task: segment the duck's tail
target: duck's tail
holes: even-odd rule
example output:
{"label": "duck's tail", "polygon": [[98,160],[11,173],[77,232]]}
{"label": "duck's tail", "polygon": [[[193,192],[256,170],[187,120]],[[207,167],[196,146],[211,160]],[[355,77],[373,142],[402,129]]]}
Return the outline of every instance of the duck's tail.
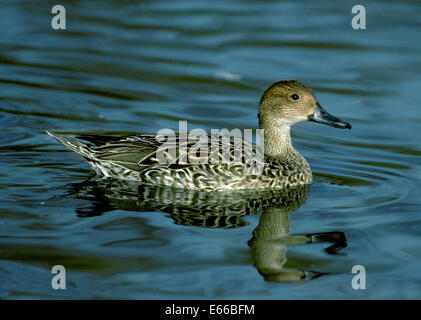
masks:
{"label": "duck's tail", "polygon": [[48,131],[46,131],[46,133],[54,138],[73,151],[79,154],[88,159],[95,159],[93,151],[90,149],[88,145],[83,143],[78,140],[69,137],[59,136],[55,134]]}

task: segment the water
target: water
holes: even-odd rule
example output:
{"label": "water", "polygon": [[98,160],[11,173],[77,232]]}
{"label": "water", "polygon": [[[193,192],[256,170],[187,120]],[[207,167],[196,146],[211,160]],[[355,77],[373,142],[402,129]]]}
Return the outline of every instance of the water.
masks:
{"label": "water", "polygon": [[[351,29],[353,1],[284,2],[272,1],[172,1],[66,1],[67,31],[51,30],[51,1],[3,1],[0,13],[0,124],[2,132],[0,146],[0,298],[248,298],[252,299],[373,298],[421,298],[421,225],[420,206],[421,144],[419,140],[421,84],[420,4],[416,1],[366,1],[367,31]],[[292,198],[268,195],[266,199],[278,199],[272,204],[234,195],[222,205],[220,199],[204,199],[196,195],[182,195],[160,190],[133,189],[93,179],[89,169],[79,156],[68,151],[44,133],[46,129],[62,133],[96,133],[117,134],[156,131],[163,128],[178,129],[178,120],[187,120],[190,128],[257,128],[257,105],[264,88],[280,79],[298,79],[313,87],[322,105],[331,113],[353,124],[353,130],[339,130],[312,123],[298,124],[293,129],[294,145],[310,163],[316,179],[309,190],[299,191]],[[56,291],[51,288],[51,267],[58,264],[67,269],[67,290]],[[364,265],[367,273],[366,290],[352,290],[353,265]]]}

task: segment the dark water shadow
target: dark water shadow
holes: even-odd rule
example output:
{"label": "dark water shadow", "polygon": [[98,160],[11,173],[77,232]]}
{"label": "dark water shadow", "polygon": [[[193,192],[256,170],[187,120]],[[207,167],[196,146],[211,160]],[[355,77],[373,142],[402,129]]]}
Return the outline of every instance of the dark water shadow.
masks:
{"label": "dark water shadow", "polygon": [[248,242],[253,259],[254,265],[265,280],[278,282],[307,280],[325,275],[319,272],[308,270],[308,264],[296,265],[292,268],[284,267],[288,259],[286,252],[289,246],[301,244],[320,243],[326,243],[330,244],[324,249],[326,253],[334,255],[347,246],[347,241],[344,233],[339,231],[307,234],[291,234],[290,227],[290,212],[295,211],[305,203],[309,192],[309,186],[285,190],[254,192],[232,192],[228,193],[216,192],[205,192],[144,185],[133,182],[93,177],[83,182],[70,184],[68,192],[63,197],[70,196],[90,201],[90,206],[76,209],[77,215],[84,218],[97,216],[113,210],[120,210],[144,212],[157,211],[167,213],[176,224],[190,226],[209,228],[236,228],[248,225],[244,218],[249,215],[261,214],[258,225],[253,232],[252,237]]}

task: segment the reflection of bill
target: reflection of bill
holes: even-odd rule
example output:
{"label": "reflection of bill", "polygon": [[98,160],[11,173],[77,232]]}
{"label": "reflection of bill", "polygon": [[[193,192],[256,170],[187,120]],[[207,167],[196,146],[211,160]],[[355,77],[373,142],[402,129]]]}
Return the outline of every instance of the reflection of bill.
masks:
{"label": "reflection of bill", "polygon": [[268,281],[286,282],[287,281],[299,281],[319,277],[323,273],[296,268],[286,267],[287,259],[287,248],[291,245],[321,242],[333,242],[331,246],[325,249],[326,252],[334,254],[341,249],[347,246],[344,233],[340,232],[332,232],[311,234],[295,235],[290,235],[290,220],[288,207],[276,206],[272,206],[264,211],[260,218],[259,224],[253,233],[253,238],[248,242],[252,250],[254,263],[260,274]]}
{"label": "reflection of bill", "polygon": [[116,209],[138,211],[154,211],[167,212],[176,224],[209,228],[237,228],[246,225],[245,215],[261,214],[259,223],[249,241],[254,264],[257,269],[266,281],[296,281],[314,278],[323,274],[308,269],[309,264],[302,259],[295,261],[293,266],[288,266],[286,253],[288,246],[296,244],[304,244],[324,242],[333,244],[324,250],[329,254],[335,254],[347,245],[344,233],[340,232],[332,232],[297,235],[290,235],[290,222],[289,213],[296,210],[306,202],[309,186],[281,190],[261,191],[203,192],[195,190],[186,190],[164,187],[142,185],[138,183],[113,179],[103,179],[93,178],[81,183],[71,185],[73,191],[68,195],[74,195],[92,203],[91,207],[77,210],[79,217],[99,215]]}
{"label": "reflection of bill", "polygon": [[246,174],[260,175],[264,167],[264,148],[263,129],[256,129],[255,138],[257,144],[252,144],[253,136],[253,129],[247,129],[243,130],[237,129],[227,130],[229,129],[212,129],[210,134],[203,129],[197,128],[187,132],[187,121],[179,121],[179,132],[177,133],[170,129],[163,129],[158,132],[156,136],[156,141],[160,144],[156,152],[156,156],[158,163],[162,165],[187,164],[203,164],[235,166],[235,165],[244,167]]}

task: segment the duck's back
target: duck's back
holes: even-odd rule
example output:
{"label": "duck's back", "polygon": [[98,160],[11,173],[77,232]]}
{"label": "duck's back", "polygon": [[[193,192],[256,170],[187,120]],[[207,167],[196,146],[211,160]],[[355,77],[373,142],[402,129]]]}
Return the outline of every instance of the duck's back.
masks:
{"label": "duck's back", "polygon": [[121,179],[141,181],[147,184],[169,186],[178,188],[197,189],[208,191],[239,190],[248,189],[278,189],[311,183],[311,171],[305,159],[300,156],[282,159],[272,159],[264,158],[262,150],[251,143],[238,137],[210,134],[199,136],[195,139],[189,139],[185,136],[175,135],[170,136],[162,135],[139,135],[123,137],[92,135],[82,135],[76,137],[89,142],[89,144],[82,143],[78,140],[49,133],[72,150],[82,155],[97,173],[105,176]]}

